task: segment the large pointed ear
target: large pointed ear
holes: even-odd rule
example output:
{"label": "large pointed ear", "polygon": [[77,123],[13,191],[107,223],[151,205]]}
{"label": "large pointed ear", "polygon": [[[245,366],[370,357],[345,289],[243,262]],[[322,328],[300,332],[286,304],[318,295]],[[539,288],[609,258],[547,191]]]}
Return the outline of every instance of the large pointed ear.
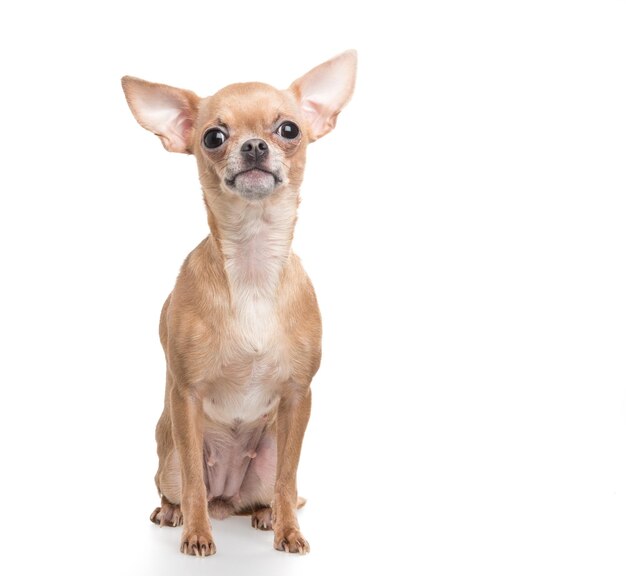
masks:
{"label": "large pointed ear", "polygon": [[165,85],[148,82],[135,77],[125,76],[122,80],[122,86],[129,106],[135,118],[141,126],[157,135],[166,149],[171,152],[192,153],[191,134],[197,113],[199,97],[191,91],[180,89]]}
{"label": "large pointed ear", "polygon": [[353,93],[356,75],[357,59],[357,54],[355,50],[349,50],[316,67],[291,84],[290,89],[299,101],[302,112],[308,124],[310,141],[313,141],[323,136],[332,130],[335,126],[338,114],[349,101]]}

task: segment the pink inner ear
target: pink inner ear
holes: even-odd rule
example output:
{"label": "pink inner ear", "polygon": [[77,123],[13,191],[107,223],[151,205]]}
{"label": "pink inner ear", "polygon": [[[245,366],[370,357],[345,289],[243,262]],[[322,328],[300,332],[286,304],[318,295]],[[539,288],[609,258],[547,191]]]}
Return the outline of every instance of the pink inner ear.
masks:
{"label": "pink inner ear", "polygon": [[331,108],[313,100],[308,99],[301,102],[301,109],[308,123],[314,137],[316,138],[326,133],[334,127],[336,123],[336,119],[338,112],[333,113]]}
{"label": "pink inner ear", "polygon": [[188,151],[189,136],[192,129],[193,123],[186,111],[181,111],[177,116],[172,119],[167,131],[167,137],[170,141],[172,147],[172,151],[181,152]]}
{"label": "pink inner ear", "polygon": [[195,119],[198,97],[192,92],[165,85],[152,83],[126,76],[123,80],[124,89],[130,106],[135,117],[142,126],[157,135],[166,149],[173,152],[192,153],[192,147],[190,139]]}
{"label": "pink inner ear", "polygon": [[293,83],[292,88],[300,102],[301,110],[310,128],[309,135],[312,140],[319,138],[333,129],[336,123],[337,116],[350,99],[354,85],[356,66],[356,52],[348,51],[316,67]]}

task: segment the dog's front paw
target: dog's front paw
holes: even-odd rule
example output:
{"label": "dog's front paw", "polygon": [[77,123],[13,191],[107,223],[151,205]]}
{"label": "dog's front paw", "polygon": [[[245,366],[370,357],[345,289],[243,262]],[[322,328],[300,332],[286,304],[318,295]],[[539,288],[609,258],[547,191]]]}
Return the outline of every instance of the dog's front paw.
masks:
{"label": "dog's front paw", "polygon": [[216,548],[210,530],[199,530],[185,529],[181,541],[180,551],[185,554],[199,556],[209,556],[216,553]]}
{"label": "dog's front paw", "polygon": [[277,529],[275,527],[274,548],[277,550],[294,553],[305,554],[310,551],[310,547],[308,543],[297,528]]}

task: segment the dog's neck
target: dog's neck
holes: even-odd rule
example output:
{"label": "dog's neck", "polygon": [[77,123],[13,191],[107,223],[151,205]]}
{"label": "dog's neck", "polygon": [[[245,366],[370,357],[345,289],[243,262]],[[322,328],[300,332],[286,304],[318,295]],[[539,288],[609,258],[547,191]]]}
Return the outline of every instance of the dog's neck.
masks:
{"label": "dog's neck", "polygon": [[250,203],[238,198],[221,194],[206,202],[209,215],[209,224],[216,244],[221,254],[225,274],[229,287],[232,310],[239,335],[239,341],[248,353],[262,354],[269,349],[274,333],[272,326],[276,321],[275,307],[281,275],[289,259],[298,203],[297,191],[281,190],[282,194],[277,194],[257,203]]}
{"label": "dog's neck", "polygon": [[282,193],[269,197],[263,201],[251,203],[235,197],[226,198],[223,194],[217,196],[207,204],[210,228],[217,241],[232,294],[241,298],[260,297],[267,298],[275,295],[282,271],[289,257],[296,218],[298,199],[297,191],[282,191]]}

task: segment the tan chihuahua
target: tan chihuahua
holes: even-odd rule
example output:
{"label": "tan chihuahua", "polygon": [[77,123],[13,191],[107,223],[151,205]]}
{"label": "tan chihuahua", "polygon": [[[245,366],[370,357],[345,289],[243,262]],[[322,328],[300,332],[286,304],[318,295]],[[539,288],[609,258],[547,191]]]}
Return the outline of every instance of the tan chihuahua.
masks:
{"label": "tan chihuahua", "polygon": [[196,157],[211,234],[194,249],[183,264],[174,289],[164,304],[159,325],[167,365],[164,409],[156,428],[159,465],[155,480],[162,501],[150,519],[163,527],[184,524],[180,552],[204,557],[216,553],[209,516],[222,519],[232,514],[251,514],[253,527],[274,531],[274,548],[304,554],[310,547],[300,531],[295,509],[305,502],[297,496],[296,473],[311,406],[310,383],[319,366],[321,354],[321,322],[314,290],[291,246],[308,144],[333,130],[339,113],[352,96],[356,71],[356,52],[348,51],[311,70],[283,91],[262,83],[233,84],[204,99],[189,91],[126,76],[121,80],[130,109],[141,126],[158,135],[167,151],[192,154]]}

